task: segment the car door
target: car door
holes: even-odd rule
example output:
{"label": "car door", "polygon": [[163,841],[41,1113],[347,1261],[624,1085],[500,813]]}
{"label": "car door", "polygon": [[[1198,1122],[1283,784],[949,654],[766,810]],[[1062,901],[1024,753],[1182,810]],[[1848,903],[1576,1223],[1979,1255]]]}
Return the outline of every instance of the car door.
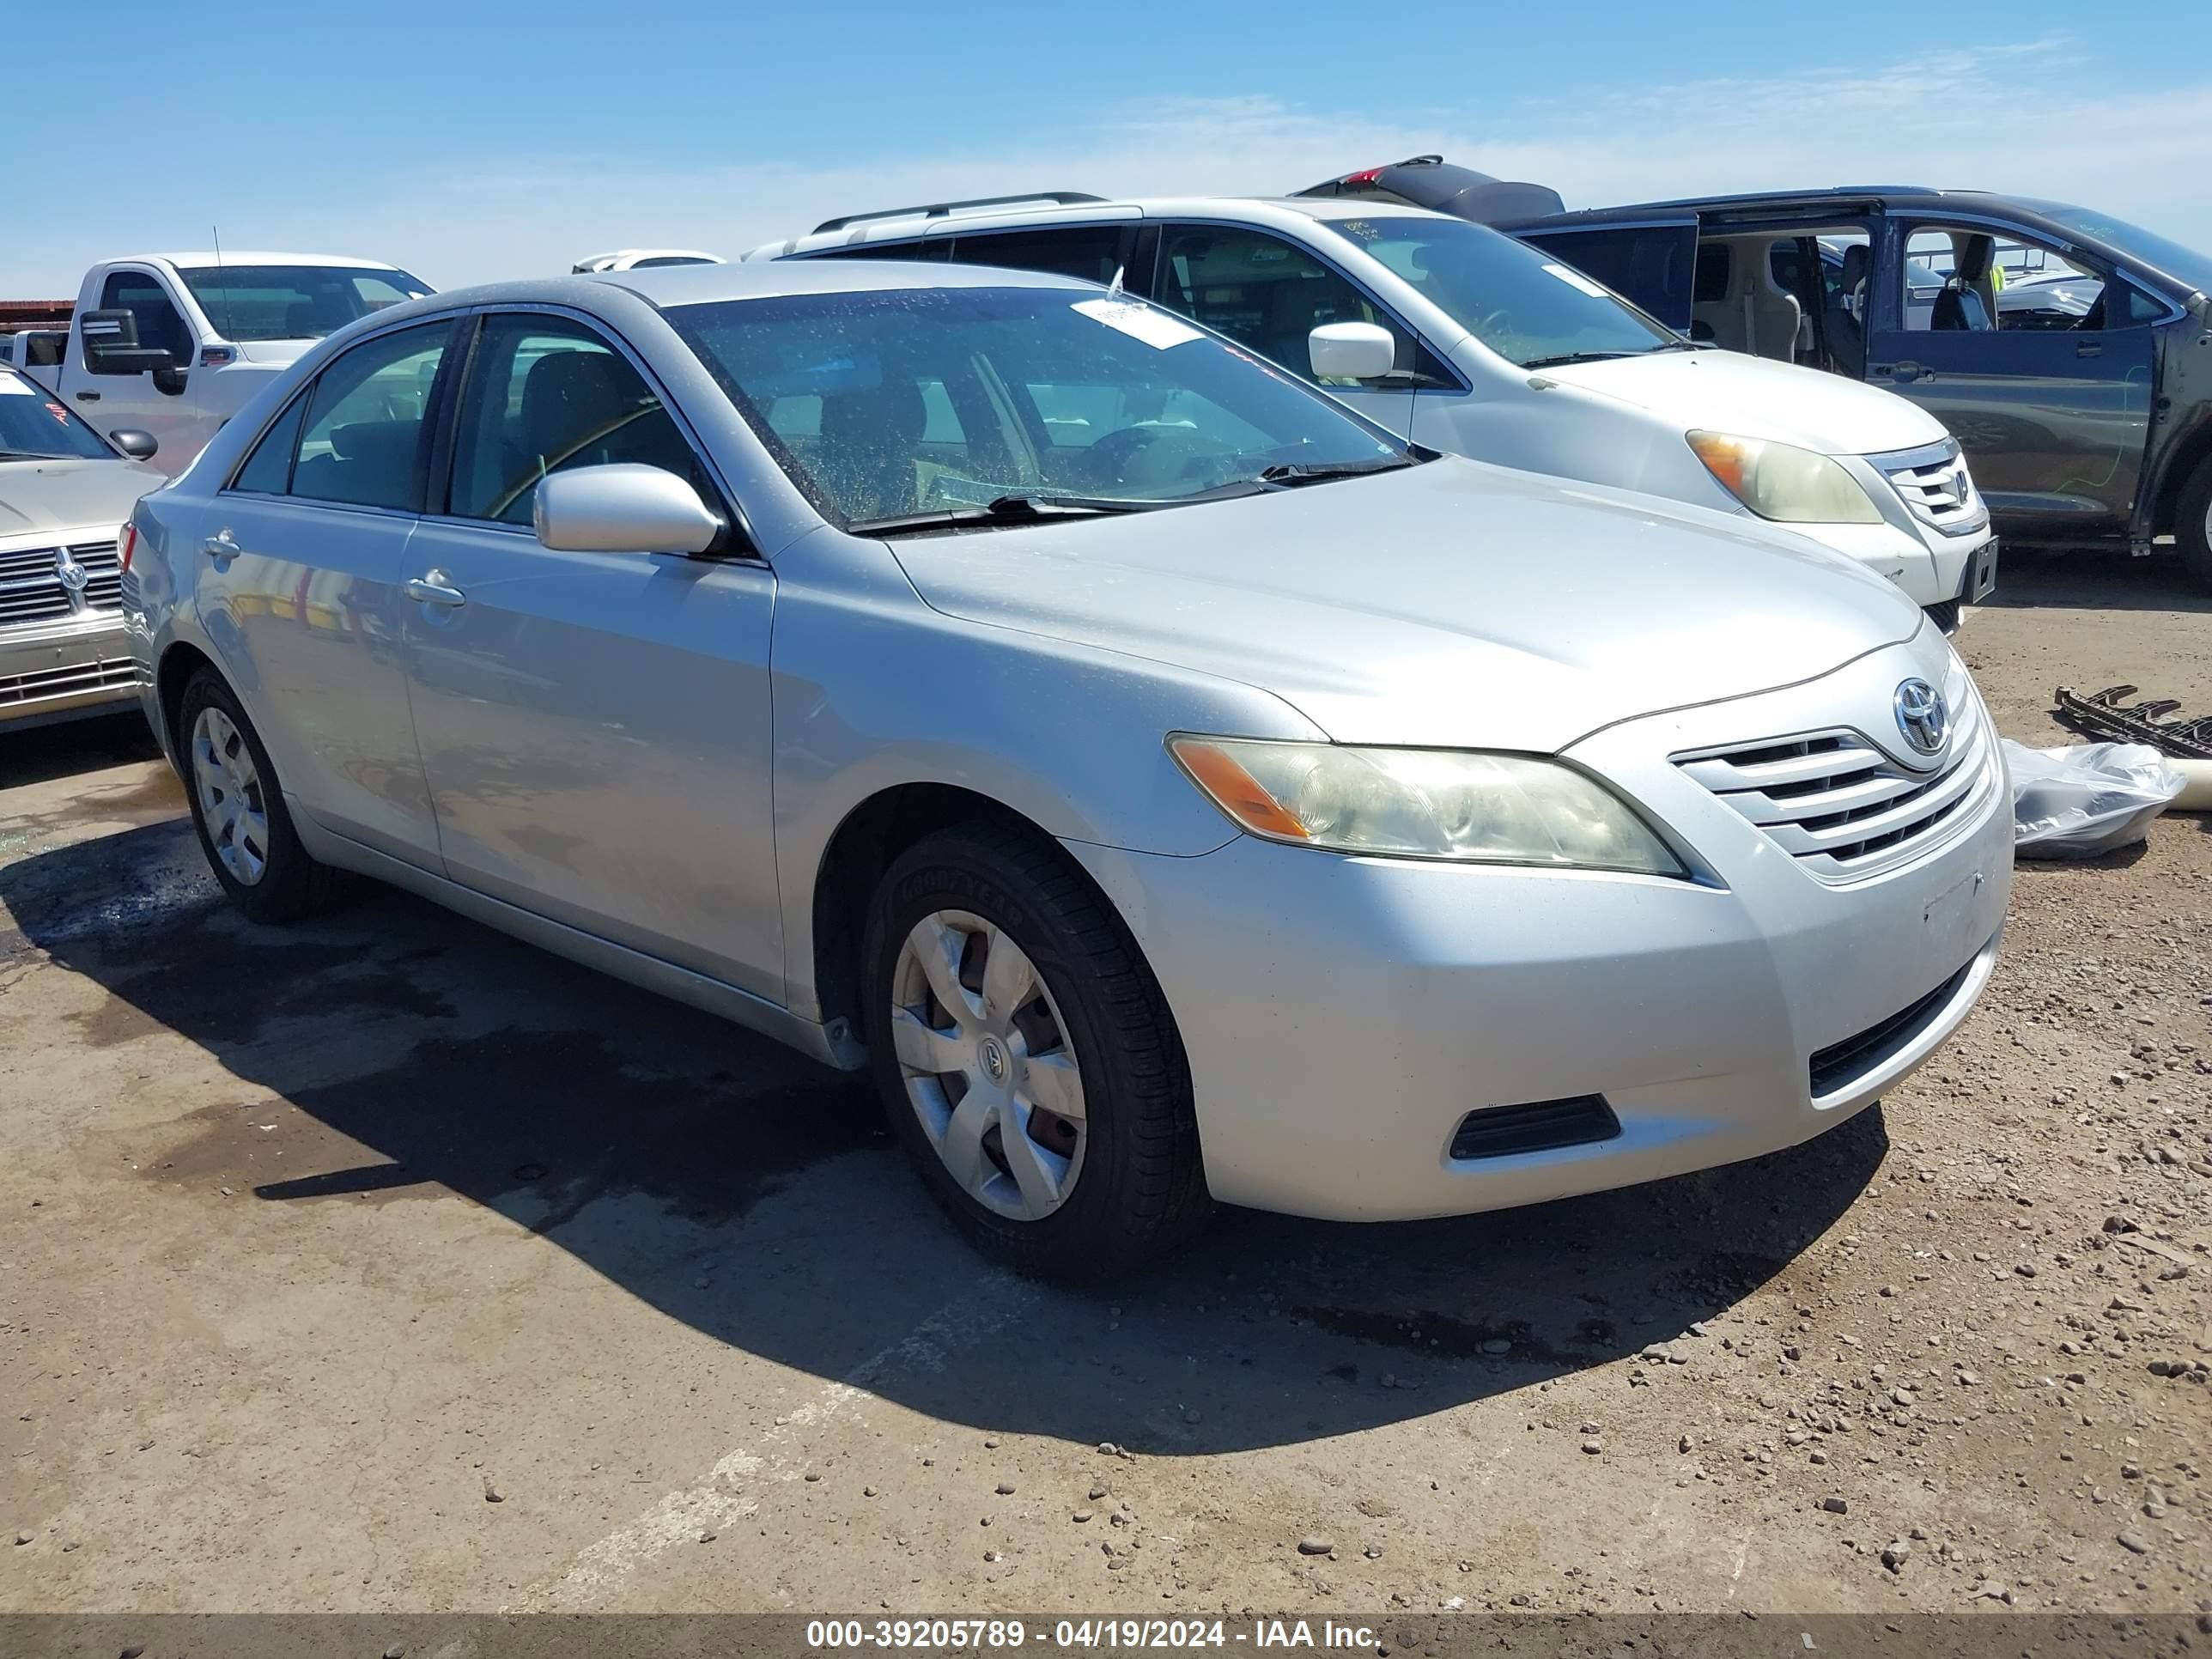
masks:
{"label": "car door", "polygon": [[438,842],[410,714],[398,638],[403,557],[420,511],[428,457],[429,413],[447,369],[456,321],[447,319],[389,330],[357,343],[337,356],[276,415],[195,526],[199,619],[301,807],[319,823],[377,850],[434,869]]}
{"label": "car door", "polygon": [[648,463],[689,477],[718,511],[730,510],[698,449],[626,349],[580,314],[502,309],[482,314],[456,408],[445,498],[410,544],[403,629],[416,734],[451,879],[538,915],[781,1001],[781,945],[772,841],[768,665],[775,583],[768,566],[750,558],[550,551],[536,540],[530,519],[537,481],[550,471],[607,462]]}
{"label": "car door", "polygon": [[[1162,228],[1154,281],[1157,302],[1212,328],[1323,390],[1395,434],[1406,434],[1412,422],[1416,373],[1446,378],[1449,372],[1430,362],[1417,336],[1371,295],[1312,251],[1270,232],[1246,226],[1199,222],[1171,222]],[[1340,322],[1369,322],[1388,329],[1398,342],[1397,368],[1411,372],[1403,387],[1320,381],[1313,375],[1308,339],[1313,327]]]}
{"label": "car door", "polygon": [[72,394],[78,413],[105,433],[129,428],[148,431],[158,441],[155,463],[173,476],[201,447],[192,374],[199,342],[164,276],[149,267],[124,266],[112,269],[102,283],[98,309],[130,311],[136,324],[138,344],[167,349],[180,373],[161,380],[174,390],[163,390],[153,371],[93,373],[88,363]]}
{"label": "car door", "polygon": [[[2154,396],[2154,319],[2166,310],[2108,272],[2081,270],[2100,288],[2096,300],[2070,327],[2053,330],[1998,303],[1992,230],[1985,226],[1893,222],[1878,264],[1882,277],[1868,347],[1868,380],[1918,401],[1959,437],[1978,485],[2002,529],[2041,538],[2100,538],[2124,532],[2140,483]],[[1942,273],[1942,288],[1923,306],[1913,289],[1928,271]]]}
{"label": "car door", "polygon": [[1588,276],[1680,333],[1692,333],[1699,222],[1694,215],[1685,214],[1571,228],[1532,226],[1510,229],[1510,234]]}

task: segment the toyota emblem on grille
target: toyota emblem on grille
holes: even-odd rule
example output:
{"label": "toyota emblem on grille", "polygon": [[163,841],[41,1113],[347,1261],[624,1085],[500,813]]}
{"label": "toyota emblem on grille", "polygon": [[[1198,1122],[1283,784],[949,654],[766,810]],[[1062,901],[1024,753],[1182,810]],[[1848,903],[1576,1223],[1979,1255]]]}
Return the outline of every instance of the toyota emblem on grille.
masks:
{"label": "toyota emblem on grille", "polygon": [[1948,719],[1942,694],[1926,681],[1917,678],[1903,681],[1896,689],[1893,699],[1895,714],[1899,729],[1910,744],[1921,754],[1934,755],[1943,747]]}
{"label": "toyota emblem on grille", "polygon": [[57,574],[64,587],[73,594],[82,594],[88,585],[89,573],[64,549],[57,556]]}

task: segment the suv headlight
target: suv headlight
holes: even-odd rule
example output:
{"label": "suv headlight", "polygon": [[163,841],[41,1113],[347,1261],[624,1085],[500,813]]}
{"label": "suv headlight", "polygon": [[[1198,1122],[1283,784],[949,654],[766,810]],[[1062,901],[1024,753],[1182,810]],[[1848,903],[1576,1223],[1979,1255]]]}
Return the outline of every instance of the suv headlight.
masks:
{"label": "suv headlight", "polygon": [[1860,483],[1831,456],[1765,440],[1705,431],[1686,434],[1690,447],[1712,475],[1756,515],[1781,523],[1879,523],[1883,516]]}
{"label": "suv headlight", "polygon": [[1417,749],[1357,748],[1326,744],[1176,736],[1169,749],[1188,775],[1238,827],[1263,838],[1353,854],[1596,869],[1673,876],[1688,873],[1679,860],[1625,801],[1578,770],[1554,762],[1516,755]]}

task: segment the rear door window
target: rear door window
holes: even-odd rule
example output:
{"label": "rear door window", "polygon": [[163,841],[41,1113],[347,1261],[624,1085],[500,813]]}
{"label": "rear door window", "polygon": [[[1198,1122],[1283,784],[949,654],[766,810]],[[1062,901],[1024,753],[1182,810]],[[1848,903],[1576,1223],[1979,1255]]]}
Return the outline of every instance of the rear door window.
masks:
{"label": "rear door window", "polygon": [[436,379],[453,331],[450,319],[383,334],[346,350],[322,372],[308,398],[289,492],[295,498],[410,512],[420,511],[427,460],[428,416]]}
{"label": "rear door window", "polygon": [[1117,223],[1064,227],[961,236],[953,240],[951,258],[957,263],[996,266],[1063,276],[1110,285],[1126,263],[1127,245],[1133,234],[1130,227]]}

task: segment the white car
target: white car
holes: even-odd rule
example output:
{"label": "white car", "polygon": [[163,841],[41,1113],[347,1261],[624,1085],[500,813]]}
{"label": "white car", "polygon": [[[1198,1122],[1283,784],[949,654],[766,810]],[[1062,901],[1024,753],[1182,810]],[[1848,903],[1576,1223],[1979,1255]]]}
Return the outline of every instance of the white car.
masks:
{"label": "white car", "polygon": [[580,259],[571,268],[571,274],[592,274],[663,267],[726,264],[722,257],[694,250],[668,249],[625,249]]}
{"label": "white car", "polygon": [[1996,543],[1958,444],[1935,417],[1902,397],[1816,371],[1699,345],[1678,335],[1575,269],[1483,226],[1421,210],[1356,199],[1155,199],[1110,202],[1061,192],[1014,207],[1002,198],[848,216],[746,257],[912,257],[1042,270],[1113,284],[1204,323],[1304,377],[1411,441],[1498,464],[1650,493],[1789,526],[1892,579],[1948,629],[1994,586]]}
{"label": "white car", "polygon": [[143,431],[157,441],[155,466],[173,476],[188,465],[215,432],[315,341],[386,306],[431,293],[428,286],[404,270],[380,262],[322,254],[211,251],[126,257],[94,264],[83,279],[58,362],[42,363],[31,353],[20,366],[100,432]]}
{"label": "white car", "polygon": [[[1412,1218],[1535,1203],[1776,1152],[1841,1123],[1929,1058],[1966,1016],[1995,964],[2014,858],[2004,762],[1969,671],[1896,587],[1804,539],[1636,493],[1564,483],[1410,447],[1242,347],[1170,313],[1063,277],[908,262],[758,264],[502,283],[414,302],[322,344],[133,514],[125,605],[145,708],[179,771],[215,879],[249,916],[295,919],[331,895],[333,868],[363,872],[875,1078],[892,1128],[950,1212],[987,1248],[1028,1270],[1098,1274],[1173,1242],[1207,1199],[1342,1220]],[[440,394],[400,419],[384,390],[428,378]]]}

